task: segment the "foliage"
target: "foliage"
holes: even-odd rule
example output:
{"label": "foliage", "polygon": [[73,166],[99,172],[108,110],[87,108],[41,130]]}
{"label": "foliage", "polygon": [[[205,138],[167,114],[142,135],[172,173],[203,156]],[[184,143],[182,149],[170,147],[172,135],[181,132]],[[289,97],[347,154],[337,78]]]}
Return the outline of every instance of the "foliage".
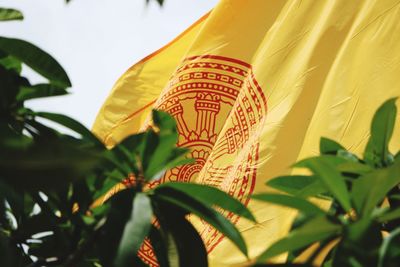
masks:
{"label": "foliage", "polygon": [[[67,95],[71,83],[66,73],[59,63],[47,53],[29,42],[0,36],[0,266],[146,266],[136,254],[147,237],[161,266],[207,266],[207,252],[200,236],[188,219],[188,215],[200,217],[230,239],[243,254],[248,255],[244,240],[232,223],[217,211],[221,209],[232,212],[251,221],[256,221],[248,209],[225,193],[213,187],[187,183],[168,183],[153,187],[154,183],[169,169],[184,164],[190,164],[191,160],[186,157],[187,149],[175,147],[177,137],[176,123],[169,115],[160,111],[152,111],[152,125],[145,131],[128,137],[109,150],[86,128],[77,121],[62,114],[34,111],[25,107],[25,102],[37,98]],[[307,168],[311,174],[283,176],[270,180],[267,185],[283,192],[254,195],[254,199],[299,210],[299,214],[289,234],[268,248],[259,256],[257,266],[311,266],[320,265],[325,267],[396,266],[400,259],[400,153],[391,154],[388,145],[393,133],[396,112],[395,99],[390,99],[379,108],[372,121],[371,136],[361,159],[333,140],[322,138],[320,144],[320,156],[306,159],[295,164],[294,168]],[[20,74],[26,66],[47,79],[47,83],[33,84]],[[23,20],[23,14],[15,9],[0,8],[0,21]],[[52,121],[75,132],[74,136],[61,133],[47,125],[45,121]],[[288,252],[287,262],[280,264],[264,263],[270,258]],[[126,184],[120,191],[99,202],[107,192],[122,183]],[[321,200],[329,202],[330,208],[326,210],[317,205]],[[161,6],[164,1],[156,0]],[[298,258],[307,258],[303,262]]]}
{"label": "foliage", "polygon": [[[87,128],[75,120],[62,114],[34,111],[24,106],[25,102],[37,98],[58,96],[67,94],[71,83],[66,73],[59,63],[47,53],[27,41],[0,36],[0,266],[146,266],[136,254],[147,236],[161,266],[173,266],[173,259],[181,266],[207,266],[207,252],[199,234],[187,219],[189,214],[198,216],[221,232],[235,244],[242,253],[247,254],[247,248],[241,235],[231,222],[219,213],[220,209],[229,211],[254,221],[254,217],[241,203],[216,188],[188,183],[169,183],[152,188],[152,186],[167,170],[183,164],[189,164],[193,161],[186,157],[187,149],[176,147],[178,135],[175,121],[166,113],[154,110],[152,114],[152,125],[144,132],[129,136],[109,151]],[[42,84],[32,84],[20,74],[23,67],[28,67],[48,80]],[[0,9],[0,20],[22,19],[22,15],[18,10]],[[62,133],[48,126],[45,121],[52,121],[75,132],[73,136]],[[103,196],[123,181],[126,186],[102,203],[98,204]]]}
{"label": "foliage", "polygon": [[[320,156],[305,159],[295,164],[294,168],[308,168],[312,174],[305,176],[284,176],[273,179],[266,184],[288,194],[258,194],[252,198],[275,204],[297,209],[300,213],[289,235],[273,244],[259,256],[258,261],[263,262],[284,252],[289,252],[288,263],[280,266],[291,266],[300,260],[295,258],[307,250],[310,254],[304,264],[300,264],[295,266],[309,266],[316,264],[326,267],[348,267],[369,266],[386,267],[397,266],[400,261],[400,162],[399,153],[394,156],[389,150],[389,142],[392,137],[397,110],[395,103],[396,99],[390,99],[378,109],[372,121],[370,138],[368,142],[362,159],[348,151],[341,145],[334,141],[323,137],[320,143]],[[329,210],[323,210],[315,204],[318,199],[329,199],[331,202]]]}

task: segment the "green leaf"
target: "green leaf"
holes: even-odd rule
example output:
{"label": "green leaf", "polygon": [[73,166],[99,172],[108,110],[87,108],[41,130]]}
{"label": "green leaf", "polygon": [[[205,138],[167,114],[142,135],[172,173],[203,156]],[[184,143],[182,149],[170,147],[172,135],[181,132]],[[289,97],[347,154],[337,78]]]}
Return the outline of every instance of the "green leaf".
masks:
{"label": "green leaf", "polygon": [[346,160],[338,157],[330,156],[320,156],[306,159],[295,164],[295,167],[307,167],[322,181],[325,186],[329,191],[338,201],[346,212],[351,209],[350,196],[344,178],[336,168],[336,166]]}
{"label": "green leaf", "polygon": [[314,176],[294,175],[289,176],[283,176],[277,177],[267,181],[266,185],[284,192],[301,197],[317,196],[319,194],[326,192],[326,188],[323,185],[319,179]]}
{"label": "green leaf", "polygon": [[45,112],[36,112],[35,115],[57,123],[68,128],[69,129],[79,134],[84,138],[88,140],[93,141],[93,143],[100,145],[100,147],[103,147],[102,143],[99,140],[93,133],[82,124],[74,119],[65,115],[61,114]]}
{"label": "green leaf", "polygon": [[336,155],[339,150],[346,150],[344,147],[335,141],[324,137],[321,137],[320,142],[320,153],[323,154],[327,154]]}
{"label": "green leaf", "polygon": [[195,159],[191,158],[187,158],[186,155],[189,151],[189,149],[188,148],[180,147],[176,147],[171,151],[170,156],[167,163],[166,164],[164,169],[166,170],[171,169],[175,167],[180,166],[186,164],[190,164],[195,162]]}
{"label": "green leaf", "polygon": [[117,169],[110,173],[105,173],[106,175],[106,177],[100,189],[97,189],[93,197],[93,199],[97,199],[103,196],[108,192],[115,186],[127,178]]}
{"label": "green leaf", "polygon": [[296,209],[308,216],[312,216],[323,215],[327,213],[321,209],[317,206],[310,202],[304,199],[287,195],[277,194],[269,194],[263,193],[265,194],[257,194],[252,196],[253,199],[255,199],[275,204],[287,207]]}
{"label": "green leaf", "polygon": [[23,20],[23,14],[19,11],[15,9],[4,8],[0,8],[0,21],[20,20]]}
{"label": "green leaf", "polygon": [[146,139],[146,145],[142,151],[143,167],[145,179],[148,181],[159,179],[165,172],[167,170],[183,164],[191,163],[194,161],[185,157],[185,153],[189,152],[187,148],[177,148],[176,144],[178,140],[178,134],[175,121],[173,117],[167,113],[161,111],[153,110],[153,120],[157,133],[151,130],[147,132]]}
{"label": "green leaf", "polygon": [[[111,165],[117,169],[119,173],[125,177],[126,178],[129,176],[132,171],[130,167],[126,162],[126,159],[120,159],[121,155],[120,154],[122,153],[117,153],[118,148],[117,150],[114,146],[113,150],[109,151],[105,151],[104,156],[104,157],[107,161],[104,167],[107,167],[107,165]],[[114,171],[114,170],[115,169],[111,170]]]}
{"label": "green leaf", "polygon": [[164,187],[162,190],[158,191],[157,188],[154,192],[154,197],[160,202],[168,204],[182,209],[189,213],[192,213],[207,222],[233,242],[239,249],[243,254],[247,255],[247,248],[243,239],[240,233],[235,227],[232,223],[219,213],[211,208],[206,206],[202,203],[195,199],[193,197],[174,189]]}
{"label": "green leaf", "polygon": [[338,165],[337,168],[340,172],[345,173],[350,173],[362,175],[372,171],[374,170],[371,166],[357,162],[350,162],[350,161]]}
{"label": "green leaf", "polygon": [[304,225],[291,232],[290,232],[288,236],[278,241],[271,246],[258,257],[258,262],[263,262],[270,258],[281,254],[285,252],[292,251],[303,248],[310,245],[315,242],[322,241],[326,239],[334,236],[340,233],[341,226],[333,223],[324,216],[318,216],[304,224]]}
{"label": "green leaf", "polygon": [[17,101],[23,101],[31,99],[47,97],[54,96],[66,95],[68,92],[65,88],[59,87],[55,85],[49,84],[36,84],[38,85],[28,86],[22,86],[16,97]]}
{"label": "green leaf", "polygon": [[391,98],[378,108],[374,116],[371,126],[371,136],[367,144],[364,154],[364,160],[369,164],[373,166],[386,166],[390,163],[389,160],[389,155],[390,153],[388,149],[389,142],[393,133],[396,116],[397,112],[396,103],[397,98]]}
{"label": "green leaf", "polygon": [[175,147],[176,141],[176,135],[166,135],[160,136],[155,133],[150,131],[147,137],[146,142],[146,146],[144,152],[143,163],[144,175],[146,180],[149,181],[159,178],[166,170],[165,166],[168,162],[173,151]]}
{"label": "green leaf", "polygon": [[192,183],[172,182],[159,185],[156,189],[157,193],[162,192],[166,188],[170,188],[181,192],[190,196],[200,202],[204,205],[208,207],[217,206],[225,210],[232,212],[245,218],[255,222],[255,218],[251,213],[242,203],[225,192],[211,186]]}
{"label": "green leaf", "polygon": [[125,227],[118,250],[116,259],[115,260],[115,266],[120,267],[131,266],[128,264],[133,264],[136,257],[136,254],[143,242],[145,238],[149,233],[151,226],[151,221],[153,214],[150,197],[143,193],[139,193],[135,195],[132,212],[130,219],[125,226]]}
{"label": "green leaf", "polygon": [[0,58],[0,65],[2,65],[5,69],[9,70],[13,70],[17,73],[20,74],[22,69],[22,65],[20,61],[15,58],[11,56],[5,56],[7,57]]}
{"label": "green leaf", "polygon": [[23,40],[17,39],[12,38],[0,37],[0,50],[12,56],[21,61],[46,78],[53,84],[66,88],[71,86],[71,83],[65,71],[58,62],[47,53],[30,43]]}
{"label": "green leaf", "polygon": [[358,179],[354,181],[352,190],[351,194],[353,199],[354,206],[356,210],[359,215],[366,216],[370,214],[373,210],[385,197],[388,192],[400,182],[400,161],[395,163],[395,164],[388,168],[376,170],[358,178]]}
{"label": "green leaf", "polygon": [[[171,134],[177,134],[176,122],[174,118],[169,114],[163,111],[153,109],[152,112],[152,116],[154,124],[159,128],[160,132],[160,134],[170,135]],[[176,139],[175,143],[178,140]]]}
{"label": "green leaf", "polygon": [[337,156],[345,159],[349,161],[350,162],[358,163],[359,161],[358,157],[352,153],[346,150],[340,150],[337,152]]}

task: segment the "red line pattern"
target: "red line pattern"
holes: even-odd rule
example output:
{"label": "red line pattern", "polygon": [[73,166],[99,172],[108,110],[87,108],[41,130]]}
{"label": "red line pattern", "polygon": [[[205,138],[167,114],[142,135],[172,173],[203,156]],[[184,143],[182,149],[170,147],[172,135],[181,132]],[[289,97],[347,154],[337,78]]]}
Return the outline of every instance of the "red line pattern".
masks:
{"label": "red line pattern", "polygon": [[[172,181],[197,182],[214,186],[227,192],[246,205],[255,185],[259,155],[259,145],[258,136],[267,112],[267,106],[266,99],[261,88],[255,79],[250,65],[239,60],[220,56],[206,55],[186,58],[170,80],[167,87],[155,105],[158,108],[170,113],[177,121],[179,136],[178,146],[189,147],[192,151],[189,156],[195,159],[195,163],[178,167],[168,171],[158,183]],[[203,228],[199,230],[209,252],[213,250],[223,238],[221,234],[204,222]],[[150,245],[147,239],[138,255],[150,266],[158,266]],[[240,218],[234,214],[221,210],[221,212],[235,224]]]}

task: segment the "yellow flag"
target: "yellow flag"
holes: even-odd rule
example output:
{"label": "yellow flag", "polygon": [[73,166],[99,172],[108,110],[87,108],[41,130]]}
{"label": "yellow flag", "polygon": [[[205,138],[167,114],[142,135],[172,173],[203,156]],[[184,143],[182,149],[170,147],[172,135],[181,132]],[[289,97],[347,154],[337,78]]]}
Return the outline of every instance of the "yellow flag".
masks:
{"label": "yellow flag", "polygon": [[[170,171],[162,178],[162,182],[175,181],[196,182],[215,186],[227,192],[249,207],[257,218],[259,224],[253,224],[230,213],[225,213],[237,226],[247,241],[250,258],[254,258],[272,243],[286,234],[293,218],[293,212],[280,207],[250,200],[250,194],[268,191],[265,181],[276,176],[291,173],[289,166],[299,159],[318,154],[320,136],[336,140],[355,153],[362,153],[369,135],[370,122],[377,107],[389,98],[400,95],[400,4],[398,0],[363,1],[353,0],[318,1],[306,0],[250,0],[225,0],[169,44],[131,67],[117,82],[99,113],[93,131],[110,147],[128,135],[140,131],[153,108],[159,108],[172,114],[177,121],[180,138],[177,145],[191,148],[190,156],[196,160],[195,164],[183,166]],[[224,237],[206,224],[195,222],[207,246],[211,266],[245,266],[247,259]],[[153,254],[144,248],[140,256],[152,266],[156,266]],[[390,149],[400,149],[400,139],[394,137]],[[394,136],[400,136],[400,123],[398,118]]]}

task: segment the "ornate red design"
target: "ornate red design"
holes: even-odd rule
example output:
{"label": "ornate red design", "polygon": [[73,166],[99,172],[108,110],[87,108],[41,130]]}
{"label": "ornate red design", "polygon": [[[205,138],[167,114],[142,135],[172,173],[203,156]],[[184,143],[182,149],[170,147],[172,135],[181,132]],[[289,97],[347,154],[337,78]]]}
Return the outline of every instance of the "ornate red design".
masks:
{"label": "ornate red design", "polygon": [[[259,130],[265,118],[267,105],[265,97],[252,72],[251,65],[235,59],[219,56],[208,55],[186,58],[171,78],[168,85],[154,106],[169,113],[177,120],[179,136],[178,146],[188,147],[192,149],[189,156],[195,159],[195,163],[178,167],[168,171],[159,182],[166,182],[173,181],[196,182],[217,187],[227,192],[246,205],[254,188],[259,154]],[[204,222],[202,227],[198,228],[209,252],[222,240],[223,236]],[[150,244],[146,241],[139,254],[143,261],[152,266],[158,266],[150,248]],[[232,213],[221,212],[234,223],[238,222],[239,217]]]}

